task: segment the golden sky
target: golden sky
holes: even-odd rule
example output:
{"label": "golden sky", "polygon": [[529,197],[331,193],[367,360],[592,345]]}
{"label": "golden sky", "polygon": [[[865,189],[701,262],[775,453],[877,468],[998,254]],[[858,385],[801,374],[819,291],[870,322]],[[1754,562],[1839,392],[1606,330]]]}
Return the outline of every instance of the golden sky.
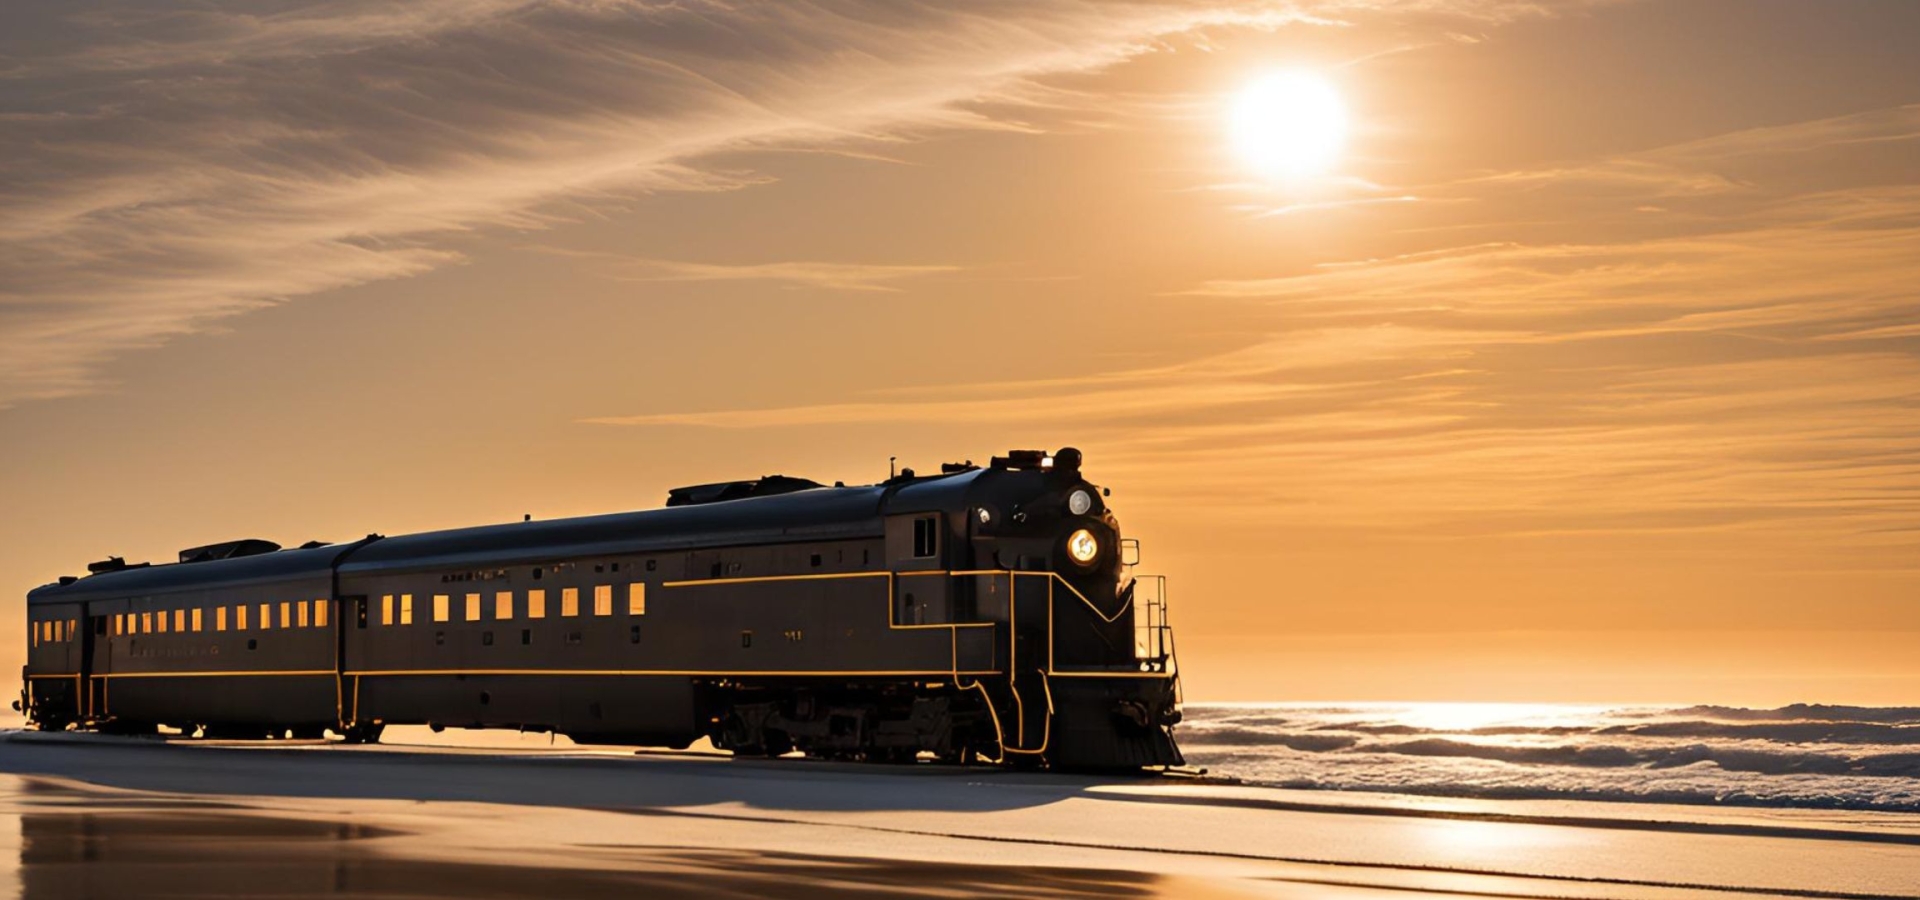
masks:
{"label": "golden sky", "polygon": [[[1170,574],[1189,699],[1391,699],[1896,703],[1920,697],[1920,78],[1920,6],[1904,2],[1114,2],[744,4],[447,0],[303,4],[53,4],[8,11],[0,36],[0,541],[1,660],[19,661],[24,591],[109,554],[166,561],[181,547],[250,535],[286,543],[655,506],[672,485],[775,473],[863,483],[885,476],[888,455],[921,468],[1018,447],[1079,446],[1154,570]],[[1345,123],[1333,155],[1298,172],[1236,144],[1236,103],[1269,78],[1301,79],[1332,96]],[[1323,126],[1280,117],[1278,153]]]}

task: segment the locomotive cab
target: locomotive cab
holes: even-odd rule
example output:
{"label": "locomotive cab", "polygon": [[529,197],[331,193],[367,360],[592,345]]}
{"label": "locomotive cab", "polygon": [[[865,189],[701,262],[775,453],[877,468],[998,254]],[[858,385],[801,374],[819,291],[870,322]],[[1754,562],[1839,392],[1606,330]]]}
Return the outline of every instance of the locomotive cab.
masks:
{"label": "locomotive cab", "polygon": [[[1183,760],[1171,737],[1171,726],[1180,720],[1178,675],[1165,615],[1163,578],[1133,576],[1120,524],[1105,501],[1107,492],[1083,477],[1081,452],[1068,447],[1056,453],[1018,451],[993,459],[987,469],[948,466],[954,477],[934,479],[902,491],[904,501],[939,494],[940,513],[903,512],[889,516],[889,557],[902,577],[899,599],[904,622],[991,622],[1006,629],[1005,651],[996,662],[1007,669],[1005,704],[1002,746],[1009,757],[1034,756],[1061,767],[1118,769],[1181,764]],[[915,578],[911,573],[942,568],[956,577],[940,579]]]}

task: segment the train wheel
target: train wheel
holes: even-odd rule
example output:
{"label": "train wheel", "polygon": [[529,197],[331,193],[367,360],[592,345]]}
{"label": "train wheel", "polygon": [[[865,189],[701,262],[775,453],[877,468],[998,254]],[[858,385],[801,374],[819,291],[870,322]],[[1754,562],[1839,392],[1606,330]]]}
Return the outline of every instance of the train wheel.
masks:
{"label": "train wheel", "polygon": [[1036,771],[1045,767],[1045,761],[1041,755],[1033,754],[1008,753],[1003,763],[1009,768],[1024,771]]}
{"label": "train wheel", "polygon": [[782,756],[794,749],[794,745],[789,735],[784,731],[768,729],[763,732],[765,740],[764,745],[760,748],[765,757],[773,758]]}
{"label": "train wheel", "polygon": [[728,714],[714,740],[715,745],[731,752],[736,759],[765,756],[767,748],[763,741],[764,733],[751,727],[736,711]]}

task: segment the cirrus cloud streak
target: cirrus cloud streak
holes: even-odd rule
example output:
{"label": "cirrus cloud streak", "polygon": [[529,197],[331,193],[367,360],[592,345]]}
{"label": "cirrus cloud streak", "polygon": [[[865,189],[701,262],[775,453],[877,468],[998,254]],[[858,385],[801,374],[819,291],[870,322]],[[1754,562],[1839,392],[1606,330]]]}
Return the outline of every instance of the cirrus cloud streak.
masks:
{"label": "cirrus cloud streak", "polygon": [[[97,388],[102,364],[123,350],[154,345],[220,317],[328,289],[421,272],[459,259],[446,237],[481,227],[537,228],[653,190],[730,190],[757,180],[702,169],[701,159],[719,151],[772,147],[815,149],[950,128],[1027,128],[980,111],[1054,102],[1035,79],[1105,66],[1151,50],[1164,38],[1216,26],[1271,28],[1295,22],[1331,23],[1377,5],[1365,2],[1207,4],[1196,2],[881,3],[832,0],[798,4],[655,3],[638,0],[497,1],[398,5],[359,1],[315,7],[292,2],[155,5],[96,2],[16,9],[0,47],[0,287],[0,406]],[[1484,21],[1538,14],[1530,3],[1460,0],[1432,7]],[[814,266],[791,279],[871,290],[877,280]],[[717,271],[683,267],[668,277],[717,277]],[[771,270],[735,274],[781,279]]]}

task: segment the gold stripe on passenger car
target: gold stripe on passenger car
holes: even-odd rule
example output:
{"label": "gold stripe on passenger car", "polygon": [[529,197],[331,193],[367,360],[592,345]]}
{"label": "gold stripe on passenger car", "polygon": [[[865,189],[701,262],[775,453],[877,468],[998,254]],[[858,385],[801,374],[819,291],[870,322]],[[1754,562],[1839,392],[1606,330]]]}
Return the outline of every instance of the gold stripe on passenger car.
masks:
{"label": "gold stripe on passenger car", "polygon": [[564,676],[691,676],[714,677],[811,677],[878,676],[924,676],[931,677],[964,675],[973,676],[1002,674],[997,670],[962,670],[956,673],[950,670],[775,670],[761,671],[739,670],[644,670],[532,669],[414,669],[410,670],[361,670],[344,672],[350,677],[461,675],[529,675]]}
{"label": "gold stripe on passenger car", "polygon": [[873,572],[832,573],[768,576],[755,576],[731,578],[698,579],[662,582],[662,587],[677,587],[787,581],[816,580],[869,577],[890,577],[895,574],[890,571]]}
{"label": "gold stripe on passenger car", "polygon": [[[410,669],[406,670],[351,670],[337,673],[333,670],[190,671],[170,672],[106,673],[93,676],[99,678],[168,677],[307,677],[343,675],[353,677],[459,675],[646,676],[718,676],[733,677],[772,676],[787,677],[812,676],[977,676],[1002,674],[997,670],[803,670],[659,670],[637,669],[608,670],[600,669]],[[36,675],[29,678],[50,678],[75,679],[79,676],[69,675]]]}
{"label": "gold stripe on passenger car", "polygon": [[245,670],[223,671],[168,671],[146,672],[100,673],[93,677],[108,678],[164,677],[229,677],[252,676],[332,676],[336,674],[335,669],[325,670]]}

